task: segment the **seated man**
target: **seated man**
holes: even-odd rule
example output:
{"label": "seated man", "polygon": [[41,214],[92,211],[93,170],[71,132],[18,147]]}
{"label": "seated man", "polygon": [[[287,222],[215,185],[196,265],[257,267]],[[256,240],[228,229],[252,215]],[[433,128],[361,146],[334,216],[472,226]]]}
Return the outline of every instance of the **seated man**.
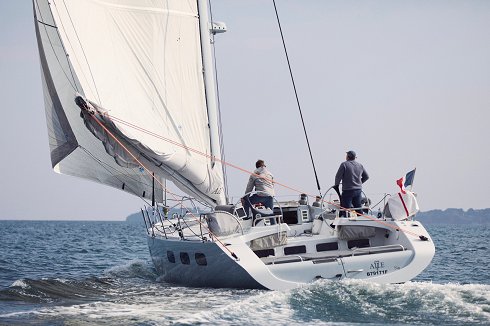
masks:
{"label": "seated man", "polygon": [[[273,211],[273,199],[274,193],[273,176],[266,168],[266,166],[263,160],[258,160],[256,163],[256,169],[250,177],[246,188],[245,193],[248,194],[255,189],[256,193],[250,196],[245,196],[242,202],[247,216],[251,216],[249,212],[252,205],[261,203],[263,205]],[[275,219],[271,218],[271,224],[275,224]]]}

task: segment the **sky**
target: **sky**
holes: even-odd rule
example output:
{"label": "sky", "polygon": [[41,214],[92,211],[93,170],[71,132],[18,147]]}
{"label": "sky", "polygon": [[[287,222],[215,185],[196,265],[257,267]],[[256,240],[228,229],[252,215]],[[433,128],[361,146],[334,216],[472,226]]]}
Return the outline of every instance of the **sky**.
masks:
{"label": "sky", "polygon": [[[385,193],[397,192],[395,180],[416,167],[414,187],[422,211],[451,208],[490,208],[490,143],[487,129],[490,121],[490,1],[416,1],[387,0],[379,1],[276,0],[277,6],[322,192],[333,185],[335,174],[347,151],[353,149],[371,177],[363,189],[375,201]],[[264,0],[214,0],[211,7],[214,20],[226,22],[228,29],[226,33],[217,35],[215,43],[226,160],[252,171],[256,159],[264,159],[277,181],[311,194],[318,193],[272,3]],[[31,0],[0,0],[0,94],[3,115],[0,130],[0,219],[43,219],[120,220],[137,211],[144,203],[138,198],[102,185],[53,172],[50,162],[38,52],[35,36]],[[228,169],[229,191],[235,201],[243,194],[248,177],[246,173]],[[295,198],[298,194],[276,186],[278,198]]]}

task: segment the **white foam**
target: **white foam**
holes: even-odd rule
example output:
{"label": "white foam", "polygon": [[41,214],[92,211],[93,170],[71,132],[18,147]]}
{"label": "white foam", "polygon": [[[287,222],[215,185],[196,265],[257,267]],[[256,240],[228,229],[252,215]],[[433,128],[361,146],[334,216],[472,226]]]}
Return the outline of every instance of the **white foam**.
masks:
{"label": "white foam", "polygon": [[[408,282],[404,284],[381,284],[369,283],[357,280],[345,280],[339,283],[348,287],[354,297],[359,296],[367,298],[373,298],[381,295],[387,299],[386,305],[381,305],[379,301],[369,302],[369,299],[357,306],[366,313],[373,313],[382,317],[391,309],[397,309],[404,312],[410,303],[416,302],[426,313],[437,315],[443,315],[454,321],[478,321],[485,320],[490,322],[490,285],[478,284],[463,284],[465,285],[451,283],[445,284],[436,284],[429,282]],[[339,287],[332,283],[328,284],[323,284],[334,288]],[[411,314],[406,314],[409,320]],[[309,291],[310,287],[304,290]],[[320,282],[317,286],[322,286]]]}
{"label": "white foam", "polygon": [[155,275],[152,267],[147,261],[141,260],[135,259],[137,260],[131,260],[126,263],[122,265],[112,267],[105,270],[104,274],[111,276],[127,278],[140,277],[155,279],[157,275]]}
{"label": "white foam", "polygon": [[[393,314],[398,315],[397,323],[418,323],[422,322],[410,308],[413,304],[426,314],[432,316],[429,323],[436,323],[438,316],[453,323],[469,322],[490,323],[490,285],[468,284],[435,284],[428,282],[410,282],[398,285],[382,285],[352,280],[338,282],[321,280],[310,285],[287,291],[200,289],[180,287],[170,287],[156,282],[121,293],[110,302],[94,302],[68,306],[57,306],[44,308],[35,312],[24,312],[41,315],[43,319],[51,317],[89,323],[108,322],[112,324],[146,323],[155,324],[179,323],[184,324],[218,324],[222,325],[249,324],[261,325],[322,324],[341,324],[336,320],[346,320],[345,316],[351,311],[359,312],[359,316],[365,316],[383,322],[393,322]],[[343,311],[335,311],[327,310],[315,311],[320,305],[330,303],[334,308],[342,307]],[[298,316],[299,311],[306,317],[307,321]],[[353,320],[347,323],[360,322]]]}
{"label": "white foam", "polygon": [[14,281],[11,286],[12,287],[19,287],[23,289],[28,289],[30,287],[29,284],[26,283],[23,279],[19,279],[19,280]]}

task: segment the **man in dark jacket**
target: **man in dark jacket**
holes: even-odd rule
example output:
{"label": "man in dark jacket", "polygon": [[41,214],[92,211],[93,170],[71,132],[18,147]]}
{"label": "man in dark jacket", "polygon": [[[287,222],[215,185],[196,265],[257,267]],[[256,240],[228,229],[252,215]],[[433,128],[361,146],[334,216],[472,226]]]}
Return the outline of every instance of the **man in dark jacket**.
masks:
{"label": "man in dark jacket", "polygon": [[368,180],[369,176],[363,165],[356,161],[356,153],[353,151],[348,151],[346,157],[346,161],[341,164],[336,175],[334,187],[338,190],[339,185],[342,181],[342,187],[341,204],[342,208],[357,208],[361,207],[362,191],[362,184]]}

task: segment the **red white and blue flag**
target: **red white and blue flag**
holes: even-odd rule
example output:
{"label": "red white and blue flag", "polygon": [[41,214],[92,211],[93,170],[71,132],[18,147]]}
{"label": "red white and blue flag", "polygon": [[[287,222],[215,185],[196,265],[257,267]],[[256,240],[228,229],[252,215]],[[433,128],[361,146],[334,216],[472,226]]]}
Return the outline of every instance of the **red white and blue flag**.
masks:
{"label": "red white and blue flag", "polygon": [[404,194],[406,193],[405,188],[413,185],[414,178],[416,170],[417,169],[412,169],[414,170],[409,171],[405,176],[401,178],[396,181],[397,184],[400,188],[402,193]]}

